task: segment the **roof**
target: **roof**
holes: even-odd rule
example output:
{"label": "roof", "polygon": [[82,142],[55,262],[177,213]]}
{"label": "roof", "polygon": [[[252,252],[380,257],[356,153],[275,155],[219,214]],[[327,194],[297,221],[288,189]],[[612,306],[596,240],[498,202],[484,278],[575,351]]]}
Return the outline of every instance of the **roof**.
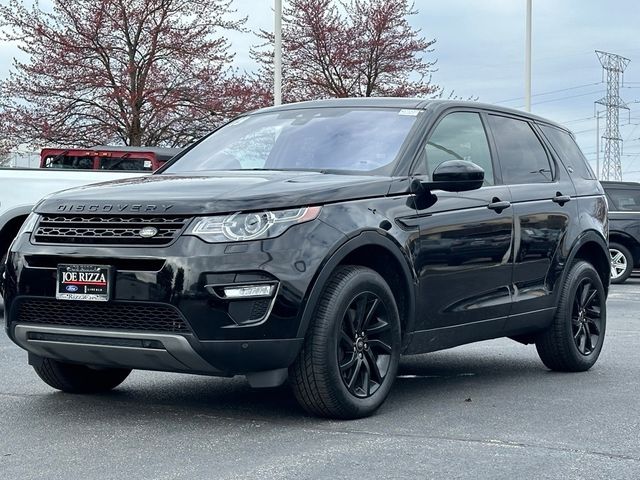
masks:
{"label": "roof", "polygon": [[261,109],[249,113],[262,112],[270,112],[285,111],[295,109],[317,108],[348,107],[354,108],[361,107],[379,108],[433,109],[439,111],[449,108],[470,108],[495,111],[523,117],[539,122],[549,124],[566,131],[570,131],[565,127],[548,119],[526,112],[506,107],[472,101],[413,98],[387,97],[350,97],[332,99],[316,100],[286,104]]}
{"label": "roof", "polygon": [[139,152],[149,152],[158,154],[171,155],[175,155],[181,151],[181,148],[173,148],[155,147],[139,146],[141,147],[133,146],[120,146],[104,145],[100,145],[89,148],[89,150],[108,151],[116,151]]}

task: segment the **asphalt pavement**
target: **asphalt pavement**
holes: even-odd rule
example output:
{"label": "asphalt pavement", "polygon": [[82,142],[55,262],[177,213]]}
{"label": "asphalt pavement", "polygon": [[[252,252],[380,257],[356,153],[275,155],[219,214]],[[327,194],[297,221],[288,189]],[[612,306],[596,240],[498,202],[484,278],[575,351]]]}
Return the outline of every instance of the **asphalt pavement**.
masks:
{"label": "asphalt pavement", "polygon": [[504,339],[484,342],[426,355],[405,358],[390,397],[375,417],[342,423],[309,417],[298,407],[288,389],[252,390],[243,378],[230,379],[136,371],[115,392],[94,396],[75,396],[57,392],[43,384],[27,364],[26,354],[0,333],[0,479],[191,479],[565,479],[640,479],[640,277],[636,276],[625,284],[612,287],[608,303],[608,324],[604,349],[596,366],[587,373],[567,374],[549,372],[538,359],[535,348]]}

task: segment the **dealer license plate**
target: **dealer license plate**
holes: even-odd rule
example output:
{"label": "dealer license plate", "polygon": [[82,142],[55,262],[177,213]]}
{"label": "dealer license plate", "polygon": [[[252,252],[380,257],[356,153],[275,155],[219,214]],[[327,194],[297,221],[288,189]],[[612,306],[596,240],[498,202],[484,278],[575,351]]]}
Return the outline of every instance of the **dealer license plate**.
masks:
{"label": "dealer license plate", "polygon": [[98,265],[79,265],[59,264],[57,271],[57,283],[56,298],[64,300],[107,301],[110,297],[112,269],[110,266]]}

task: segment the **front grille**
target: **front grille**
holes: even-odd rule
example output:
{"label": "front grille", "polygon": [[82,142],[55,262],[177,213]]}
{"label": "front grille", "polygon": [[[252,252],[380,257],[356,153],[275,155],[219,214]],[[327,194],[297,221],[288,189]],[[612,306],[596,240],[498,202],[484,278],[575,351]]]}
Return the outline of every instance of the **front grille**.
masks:
{"label": "front grille", "polygon": [[179,311],[172,306],[168,305],[143,303],[62,301],[46,299],[27,299],[18,304],[16,322],[61,326],[118,330],[135,330],[186,333],[191,332]]}
{"label": "front grille", "polygon": [[[35,243],[114,245],[165,245],[171,243],[183,230],[190,218],[178,216],[136,216],[114,215],[42,215],[34,232],[33,239]],[[144,237],[139,234],[144,227],[153,227],[157,231],[154,236]]]}

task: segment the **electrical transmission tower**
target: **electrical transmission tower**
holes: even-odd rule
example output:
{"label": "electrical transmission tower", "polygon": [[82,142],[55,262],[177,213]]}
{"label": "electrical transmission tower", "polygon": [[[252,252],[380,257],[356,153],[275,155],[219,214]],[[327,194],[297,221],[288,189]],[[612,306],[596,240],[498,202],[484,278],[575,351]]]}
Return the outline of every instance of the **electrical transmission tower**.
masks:
{"label": "electrical transmission tower", "polygon": [[630,60],[619,55],[595,50],[603,69],[603,80],[606,73],[606,84],[607,88],[605,97],[595,102],[606,107],[606,122],[605,131],[602,137],[604,141],[604,157],[600,179],[622,181],[621,153],[623,141],[619,131],[619,113],[620,109],[630,110],[628,106],[620,97],[620,86],[623,79],[623,73]]}

